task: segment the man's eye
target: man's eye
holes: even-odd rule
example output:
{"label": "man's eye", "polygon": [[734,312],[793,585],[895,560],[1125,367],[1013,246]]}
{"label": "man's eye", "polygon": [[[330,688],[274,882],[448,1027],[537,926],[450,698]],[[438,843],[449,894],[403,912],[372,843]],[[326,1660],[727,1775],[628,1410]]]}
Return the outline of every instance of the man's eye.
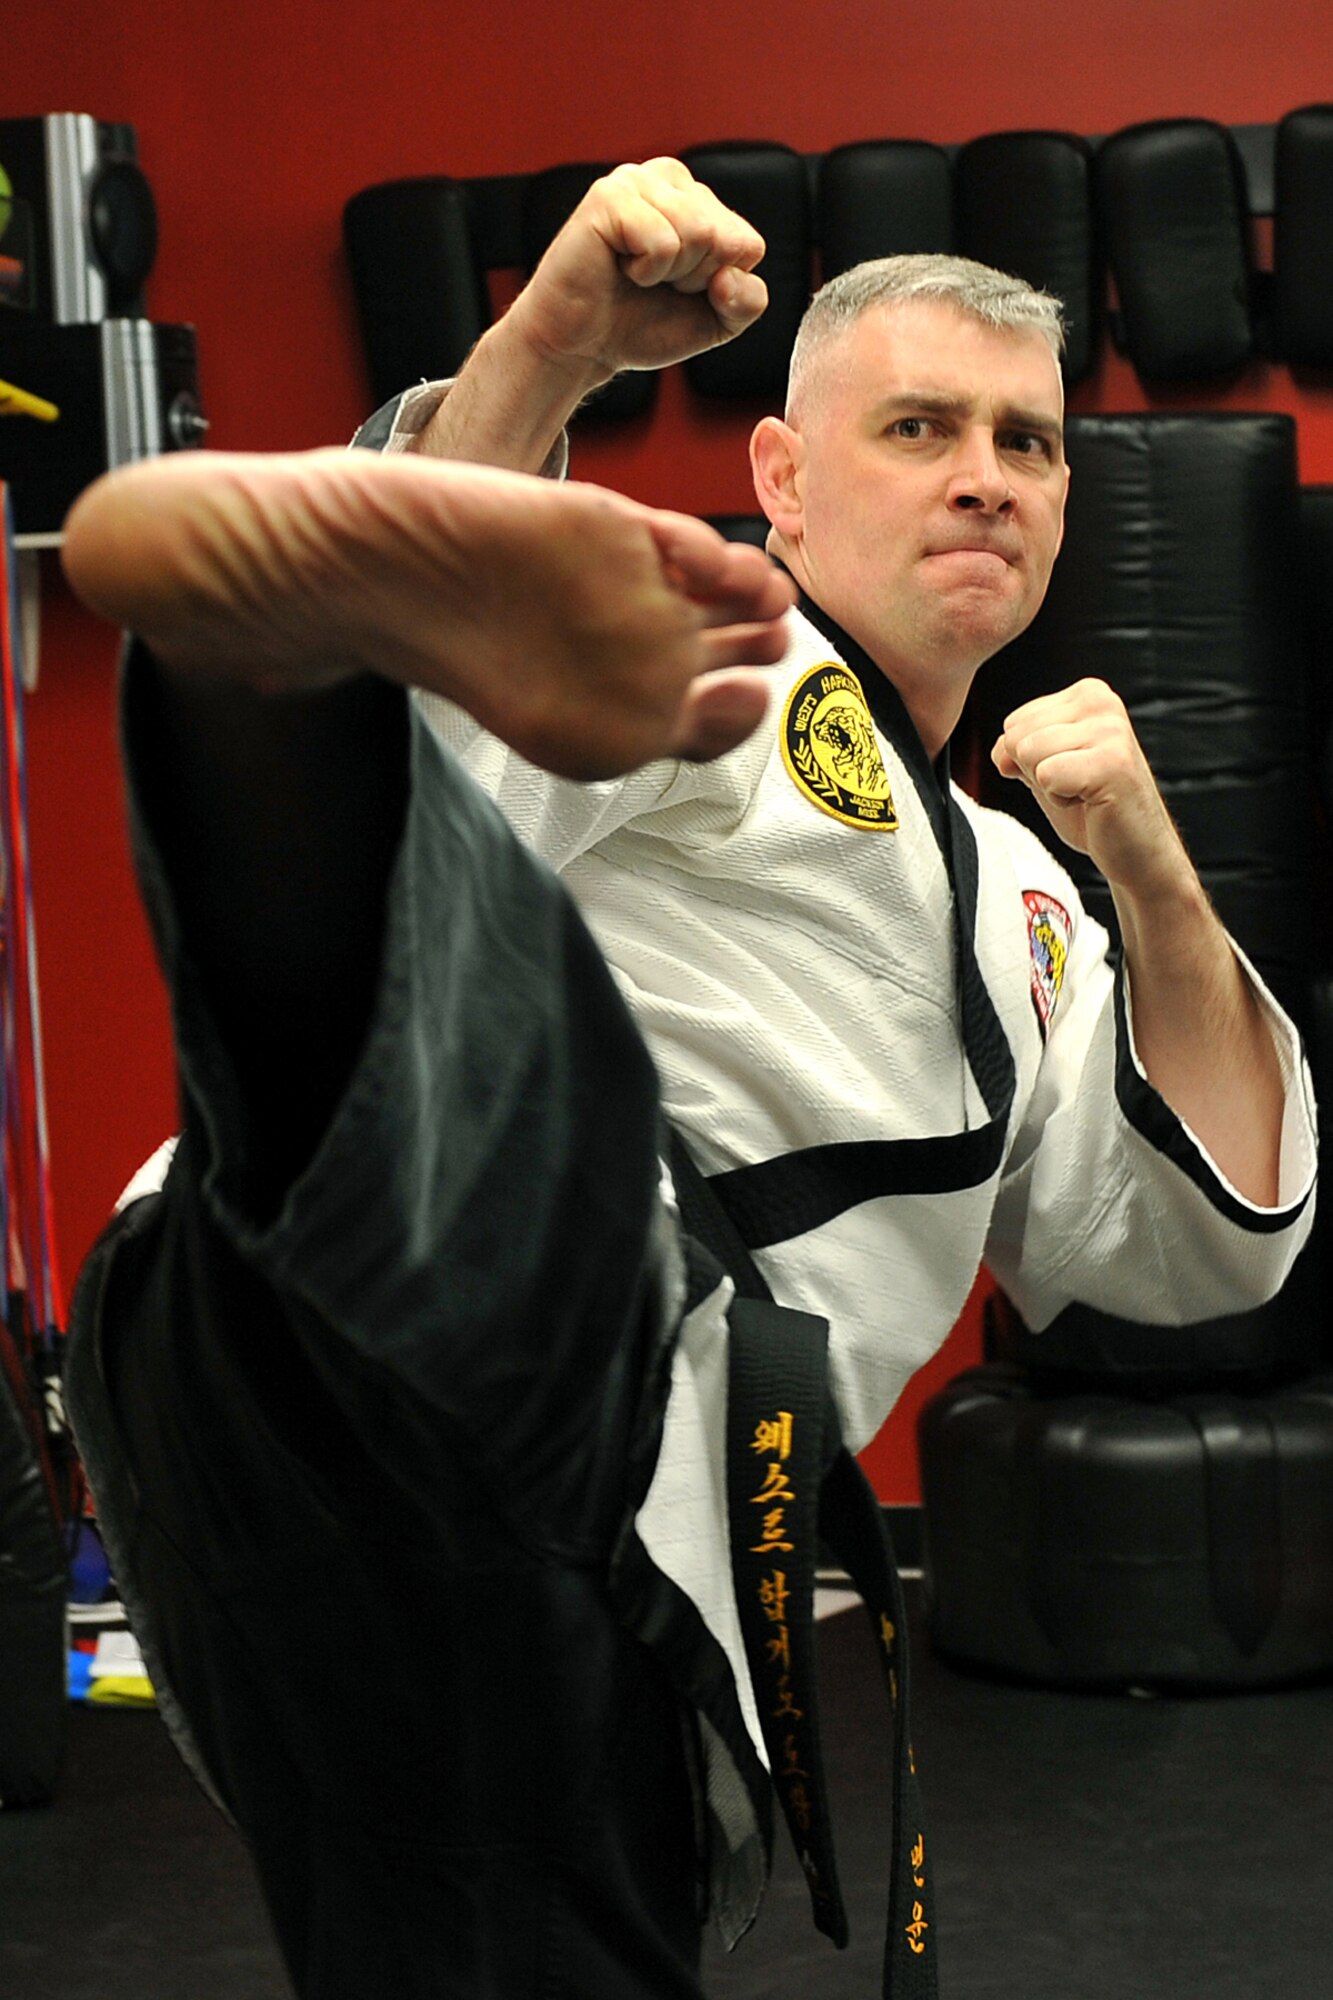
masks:
{"label": "man's eye", "polygon": [[1049,456],[1050,447],[1047,439],[1039,434],[1031,433],[1015,433],[1010,435],[1006,441],[1009,448],[1020,456],[1037,457]]}
{"label": "man's eye", "polygon": [[890,427],[893,434],[901,437],[908,441],[916,441],[928,435],[929,426],[926,420],[919,417],[906,417],[896,420]]}

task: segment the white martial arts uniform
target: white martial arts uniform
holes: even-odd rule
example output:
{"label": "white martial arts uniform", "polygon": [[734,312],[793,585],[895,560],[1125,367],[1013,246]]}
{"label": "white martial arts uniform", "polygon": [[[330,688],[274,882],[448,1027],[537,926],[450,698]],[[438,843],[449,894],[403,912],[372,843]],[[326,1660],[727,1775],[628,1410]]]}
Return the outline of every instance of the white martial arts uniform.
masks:
{"label": "white martial arts uniform", "polygon": [[[742,747],[709,764],[656,763],[620,781],[582,786],[538,772],[438,697],[418,697],[428,720],[533,849],[562,876],[602,946],[658,1064],[665,1110],[700,1168],[754,1224],[748,1244],[777,1302],[828,1319],[833,1383],[847,1443],[858,1450],[875,1435],[911,1374],[943,1344],[984,1264],[1037,1331],[1075,1299],[1149,1324],[1176,1325],[1247,1309],[1278,1291],[1312,1226],[1316,1156],[1314,1097],[1298,1034],[1248,965],[1273,1035],[1285,1091],[1278,1205],[1262,1210],[1238,1192],[1148,1082],[1133,1043],[1131,997],[1066,870],[1024,826],[951,788],[952,816],[901,701],[865,659],[849,674],[842,635],[794,612],[764,723]],[[725,1296],[706,1301],[683,1326],[659,1470],[637,1526],[652,1557],[692,1597],[731,1658],[749,1731],[763,1754],[732,1592],[725,1511]],[[438,406],[443,387],[424,384],[375,418],[362,439],[401,451]],[[960,951],[973,961],[985,993],[963,1009]],[[974,876],[959,929],[946,846],[953,847],[955,880]],[[568,464],[563,440],[544,469],[559,477]]]}
{"label": "white martial arts uniform", "polygon": [[[876,734],[849,817],[834,816],[841,788],[828,756],[853,757],[868,717],[827,637],[793,612],[791,648],[776,668],[767,720],[745,745],[711,764],[658,763],[615,783],[580,785],[546,777],[438,698],[421,697],[428,719],[524,837],[565,879],[608,958],[659,1066],[665,1109],[707,1176],[785,1161],[781,1197],[828,1207],[822,1147],[863,1148],[867,1174],[930,1190],[874,1194],[754,1252],[777,1301],[828,1318],[835,1389],[848,1443],[859,1449],[874,1435],[909,1377],[946,1339],[984,1262],[1038,1330],[1073,1299],[1156,1324],[1185,1323],[1255,1305],[1278,1288],[1310,1228],[1315,1158],[1313,1099],[1297,1033],[1256,978],[1286,1083],[1278,1210],[1259,1210],[1235,1190],[1145,1080],[1102,927],[1085,912],[1067,872],[1023,826],[954,792],[977,848],[975,956],[1013,1063],[1013,1095],[993,1170],[971,1181],[980,1153],[959,1136],[989,1122],[961,1016],[952,891],[927,808],[933,778],[918,745]],[[721,1426],[726,1362],[714,1312],[685,1328],[662,1463],[640,1527],[652,1556],[691,1592],[736,1664],[750,1722],[727,1569]],[[812,698],[844,725],[831,753],[811,762],[812,729],[800,721]],[[918,1162],[875,1158],[884,1141],[935,1141]],[[838,1161],[857,1189],[857,1156],[843,1150]]]}

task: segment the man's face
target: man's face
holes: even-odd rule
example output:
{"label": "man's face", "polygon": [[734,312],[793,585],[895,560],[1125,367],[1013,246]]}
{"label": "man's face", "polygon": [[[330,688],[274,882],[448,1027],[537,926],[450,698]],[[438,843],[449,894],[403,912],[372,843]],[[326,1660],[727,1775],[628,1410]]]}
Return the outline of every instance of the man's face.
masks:
{"label": "man's face", "polygon": [[786,557],[815,600],[860,642],[913,705],[916,689],[967,682],[979,664],[1027,626],[1042,601],[1062,535],[1068,472],[1062,448],[1063,395],[1058,366],[1040,332],[990,330],[947,304],[917,301],[869,311],[813,358],[813,372],[792,416],[791,512],[780,528]]}

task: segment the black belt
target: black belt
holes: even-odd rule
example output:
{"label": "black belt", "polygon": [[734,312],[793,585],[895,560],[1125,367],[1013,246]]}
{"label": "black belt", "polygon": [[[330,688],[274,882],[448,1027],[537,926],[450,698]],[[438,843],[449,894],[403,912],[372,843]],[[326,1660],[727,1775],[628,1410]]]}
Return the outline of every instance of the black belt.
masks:
{"label": "black belt", "polygon": [[933,1904],[910,1735],[908,1636],[903,1592],[881,1508],[855,1458],[845,1447],[828,1380],[826,1321],[776,1305],[734,1226],[677,1135],[672,1135],[671,1164],[685,1228],[717,1256],[738,1286],[731,1312],[727,1435],[728,1491],[733,1576],[744,1643],[773,1782],[810,1892],[815,1924],[841,1949],[849,1932],[838,1879],[818,1725],[813,1604],[817,1552],[821,1537],[845,1568],[864,1600],[891,1702],[894,1745],[892,1845],[883,1992],[894,2000],[935,2000],[937,1989]]}

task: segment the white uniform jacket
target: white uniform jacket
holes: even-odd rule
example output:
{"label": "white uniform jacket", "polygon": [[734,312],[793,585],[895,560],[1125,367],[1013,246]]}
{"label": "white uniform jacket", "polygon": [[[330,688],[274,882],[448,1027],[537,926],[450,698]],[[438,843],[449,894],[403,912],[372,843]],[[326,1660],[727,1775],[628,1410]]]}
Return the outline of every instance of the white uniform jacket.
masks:
{"label": "white uniform jacket", "polygon": [[[908,1377],[946,1338],[984,1261],[1036,1330],[1074,1299],[1148,1322],[1175,1324],[1241,1310],[1269,1296],[1282,1281],[1310,1226],[1315,1160],[1313,1098],[1295,1030],[1257,979],[1287,1084],[1278,1209],[1262,1210],[1237,1192],[1147,1082],[1135,1052],[1126,984],[1107,963],[1107,933],[1083,908],[1067,872],[1024,827],[950,789],[953,814],[888,683],[862,688],[822,632],[796,612],[765,722],[746,745],[709,765],[657,763],[620,782],[582,785],[547,778],[436,697],[421,698],[427,718],[573,892],[615,971],[659,1065],[665,1108],[704,1173],[720,1182],[777,1300],[829,1319],[835,1382],[849,1444],[860,1449],[877,1430]],[[951,819],[954,849],[971,833],[976,863],[956,852],[957,900],[936,829]],[[968,1009],[960,955],[973,950],[983,989]]]}

